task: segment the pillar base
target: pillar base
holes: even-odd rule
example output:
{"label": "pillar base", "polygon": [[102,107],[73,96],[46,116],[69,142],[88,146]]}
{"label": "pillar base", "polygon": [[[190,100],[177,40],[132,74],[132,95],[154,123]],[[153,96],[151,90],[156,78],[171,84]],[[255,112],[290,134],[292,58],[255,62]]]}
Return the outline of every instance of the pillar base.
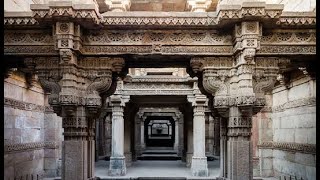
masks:
{"label": "pillar base", "polygon": [[208,170],[207,161],[207,157],[192,157],[191,169],[193,177],[194,176],[204,177],[208,176]]}
{"label": "pillar base", "polygon": [[110,163],[109,170],[108,172],[109,176],[124,176],[126,173],[126,168],[125,157],[110,157]]}

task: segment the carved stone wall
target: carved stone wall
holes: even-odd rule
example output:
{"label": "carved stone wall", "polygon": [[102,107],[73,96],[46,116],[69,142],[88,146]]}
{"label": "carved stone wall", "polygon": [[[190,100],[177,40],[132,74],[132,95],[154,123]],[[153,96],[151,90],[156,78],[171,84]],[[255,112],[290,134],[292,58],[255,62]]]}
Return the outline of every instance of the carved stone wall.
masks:
{"label": "carved stone wall", "polygon": [[5,170],[4,179],[7,180],[15,178],[20,179],[41,179],[44,177],[55,177],[59,175],[59,159],[61,159],[61,147],[62,133],[61,118],[57,117],[52,111],[51,107],[46,104],[47,98],[39,84],[35,82],[30,86],[25,76],[25,74],[20,71],[14,71],[4,81],[4,146],[5,144],[4,155]]}
{"label": "carved stone wall", "polygon": [[260,155],[262,159],[260,163],[261,173],[264,176],[287,177],[294,177],[306,179],[316,179],[315,155],[316,149],[316,113],[315,90],[316,82],[312,77],[302,74],[302,72],[293,72],[291,75],[291,79],[286,86],[280,85],[273,90],[273,102],[271,120],[272,118],[272,124],[261,124],[262,129],[267,127],[265,126],[271,126],[273,137],[269,142],[266,138],[260,137],[259,140]]}

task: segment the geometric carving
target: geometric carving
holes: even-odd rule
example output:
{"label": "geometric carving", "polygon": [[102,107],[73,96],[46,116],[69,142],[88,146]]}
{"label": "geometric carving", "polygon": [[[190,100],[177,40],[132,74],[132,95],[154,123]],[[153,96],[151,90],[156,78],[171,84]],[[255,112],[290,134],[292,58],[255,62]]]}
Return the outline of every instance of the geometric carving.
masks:
{"label": "geometric carving", "polygon": [[316,106],[316,99],[315,97],[311,97],[309,98],[304,98],[291,101],[285,103],[277,106],[272,107],[272,112],[278,112],[285,111],[287,109],[295,108],[303,106]]}
{"label": "geometric carving", "polygon": [[6,144],[4,148],[4,152],[5,154],[10,153],[14,153],[27,151],[39,149],[58,149],[60,144],[54,141],[52,142],[38,142],[26,143],[10,144]]}
{"label": "geometric carving", "polygon": [[274,149],[287,151],[296,152],[300,152],[308,154],[316,154],[316,145],[314,144],[301,143],[287,142],[261,142],[258,146],[259,149]]}

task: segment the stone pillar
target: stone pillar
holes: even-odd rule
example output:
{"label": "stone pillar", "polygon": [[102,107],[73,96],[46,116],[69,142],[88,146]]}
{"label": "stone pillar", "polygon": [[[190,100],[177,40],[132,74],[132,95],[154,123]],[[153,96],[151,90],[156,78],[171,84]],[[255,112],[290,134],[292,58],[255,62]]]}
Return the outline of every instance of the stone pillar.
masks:
{"label": "stone pillar", "polygon": [[184,117],[182,113],[180,113],[180,120],[178,121],[179,125],[178,124],[179,128],[179,135],[178,133],[179,139],[178,152],[178,156],[181,156],[182,158],[184,151],[183,153],[184,147]]}
{"label": "stone pillar", "polygon": [[95,161],[96,163],[99,159],[100,144],[102,143],[101,138],[102,140],[101,136],[101,132],[100,129],[101,123],[99,118],[96,123],[96,130],[95,134],[96,138],[95,136],[96,141],[95,146]]}
{"label": "stone pillar", "polygon": [[111,155],[111,149],[112,133],[112,113],[108,113],[107,117],[106,115],[105,124],[105,129],[106,145],[106,152],[105,154],[109,159]]}
{"label": "stone pillar", "polygon": [[141,138],[140,136],[141,140],[141,151],[144,151],[146,147],[145,142],[145,128],[144,123],[145,117],[143,117],[143,120],[141,122],[141,132],[140,130],[141,134]]}
{"label": "stone pillar", "polygon": [[252,142],[250,141],[252,118],[252,108],[250,107],[245,109],[241,109],[241,111],[239,107],[230,107],[229,109],[228,132],[227,137],[228,135],[227,148],[228,152],[227,157],[228,169],[228,173],[227,177],[230,179],[245,179],[249,180],[253,178],[252,159]]}
{"label": "stone pillar", "polygon": [[110,99],[110,100],[112,104],[112,148],[110,160],[109,173],[110,176],[122,176],[126,174],[126,167],[124,153],[124,130],[123,105],[121,102],[121,96],[119,95],[112,95]]}
{"label": "stone pillar", "polygon": [[179,122],[177,118],[178,117],[174,117],[175,121],[175,132],[174,130],[175,134],[174,148],[175,152],[176,150],[178,154],[179,152],[178,153],[179,149]]}
{"label": "stone pillar", "polygon": [[215,147],[214,140],[214,121],[213,117],[209,114],[208,115],[209,120],[208,133],[208,138],[209,154],[212,155],[213,155],[214,151],[214,145]]}
{"label": "stone pillar", "polygon": [[141,121],[139,117],[138,112],[135,117],[135,153],[136,157],[141,155]]}
{"label": "stone pillar", "polygon": [[89,178],[93,178],[88,166],[89,159],[88,155],[90,146],[90,142],[88,140],[88,130],[89,120],[86,116],[85,109],[82,105],[78,107],[62,107],[62,116],[64,132],[64,140],[62,144],[62,179],[64,180],[71,179],[75,179],[84,180]]}
{"label": "stone pillar", "polygon": [[220,119],[220,177],[227,178],[227,166],[227,140],[226,133],[227,131],[226,126],[227,120],[222,118],[218,118]]}
{"label": "stone pillar", "polygon": [[194,107],[193,128],[193,145],[194,149],[193,154],[191,168],[193,177],[194,176],[208,176],[207,158],[205,155],[205,116],[204,109],[206,101],[206,97],[203,95],[196,95],[195,100]]}

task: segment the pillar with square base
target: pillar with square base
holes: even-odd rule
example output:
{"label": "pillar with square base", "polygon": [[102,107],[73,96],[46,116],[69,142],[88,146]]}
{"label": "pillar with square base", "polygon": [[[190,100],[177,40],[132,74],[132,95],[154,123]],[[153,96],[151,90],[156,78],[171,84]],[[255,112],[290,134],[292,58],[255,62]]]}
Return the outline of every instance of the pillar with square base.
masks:
{"label": "pillar with square base", "polygon": [[196,95],[195,97],[195,101],[193,105],[194,107],[193,128],[193,145],[194,149],[193,154],[191,165],[191,169],[193,177],[194,176],[208,176],[208,171],[207,158],[205,155],[205,114],[204,109],[206,102],[206,96],[202,95]]}
{"label": "pillar with square base", "polygon": [[109,172],[107,173],[111,176],[124,176],[126,173],[126,166],[124,152],[124,126],[123,109],[123,105],[121,101],[121,95],[111,95],[110,99],[112,106],[112,150],[110,160]]}

